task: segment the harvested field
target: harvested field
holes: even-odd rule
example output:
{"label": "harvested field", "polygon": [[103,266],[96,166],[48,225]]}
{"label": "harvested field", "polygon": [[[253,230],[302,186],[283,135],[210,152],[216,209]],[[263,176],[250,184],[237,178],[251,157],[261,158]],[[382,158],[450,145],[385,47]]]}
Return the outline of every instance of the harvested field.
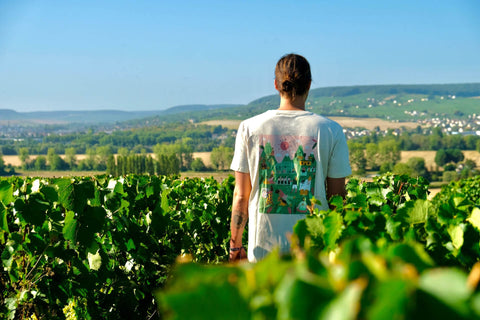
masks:
{"label": "harvested field", "polygon": [[480,167],[480,152],[476,151],[469,150],[467,151],[463,151],[463,153],[465,157],[465,159],[469,159],[475,161],[477,167]]}
{"label": "harvested field", "polygon": [[221,125],[221,126],[229,129],[234,130],[238,129],[239,123],[240,125],[241,120],[212,120],[208,121],[204,121],[199,123],[208,125],[215,126]]}
{"label": "harvested field", "polygon": [[416,128],[420,124],[413,122],[396,122],[375,118],[364,118],[342,117],[328,117],[331,119],[339,123],[342,127],[347,128],[364,128],[370,130],[374,130],[378,126],[381,130],[392,129],[396,129],[402,127],[410,128],[411,129]]}
{"label": "harvested field", "polygon": [[[22,164],[18,155],[6,155],[2,156],[4,161],[6,165],[11,164],[11,165],[16,167],[20,167]],[[75,156],[78,162],[79,161],[84,159],[88,156],[84,154],[80,154]],[[36,159],[39,155],[30,155],[28,161],[32,161]],[[65,159],[65,155],[60,155],[61,158]]]}
{"label": "harvested field", "polygon": [[193,159],[200,158],[207,167],[211,166],[211,162],[210,157],[211,152],[194,152],[193,155]]}
{"label": "harvested field", "polygon": [[[6,165],[10,165],[9,164],[16,167],[21,166],[21,162],[18,156],[16,155],[4,155],[2,157]],[[34,159],[35,159],[32,155],[30,158],[31,160]]]}
{"label": "harvested field", "polygon": [[406,163],[410,158],[419,157],[424,159],[427,170],[432,171],[436,170],[436,165],[434,160],[436,152],[437,151],[401,151],[401,157],[400,162]]}

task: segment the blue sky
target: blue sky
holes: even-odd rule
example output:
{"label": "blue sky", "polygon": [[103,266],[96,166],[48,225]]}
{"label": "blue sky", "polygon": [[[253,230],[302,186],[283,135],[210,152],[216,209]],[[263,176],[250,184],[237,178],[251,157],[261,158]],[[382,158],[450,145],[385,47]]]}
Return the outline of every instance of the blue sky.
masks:
{"label": "blue sky", "polygon": [[187,104],[245,104],[260,97],[276,93],[273,87],[274,64],[283,54],[293,52],[304,55],[312,64],[313,88],[349,85],[448,83],[480,82],[480,0],[462,0],[320,1],[226,1],[154,1],[138,0],[122,1],[0,0],[0,107],[20,111],[116,109],[123,110],[152,110]]}

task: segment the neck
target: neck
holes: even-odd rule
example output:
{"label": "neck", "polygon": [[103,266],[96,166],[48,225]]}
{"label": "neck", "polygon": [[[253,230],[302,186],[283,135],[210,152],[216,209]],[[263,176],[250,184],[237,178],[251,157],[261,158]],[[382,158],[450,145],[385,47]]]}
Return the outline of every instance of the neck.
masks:
{"label": "neck", "polygon": [[281,96],[281,101],[278,110],[294,110],[299,111],[297,110],[303,111],[305,110],[305,106],[306,96],[304,97],[297,97],[292,100]]}

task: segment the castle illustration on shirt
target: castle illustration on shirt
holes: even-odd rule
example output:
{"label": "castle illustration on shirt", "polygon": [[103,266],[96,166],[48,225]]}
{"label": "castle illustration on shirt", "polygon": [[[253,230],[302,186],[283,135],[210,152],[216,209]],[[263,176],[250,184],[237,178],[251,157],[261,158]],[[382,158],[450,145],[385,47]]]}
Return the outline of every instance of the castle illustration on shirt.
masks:
{"label": "castle illustration on shirt", "polygon": [[315,153],[314,151],[317,145],[317,141],[311,137],[301,136],[267,135],[262,135],[260,139],[259,181],[260,195],[259,212],[263,213],[290,214],[303,214],[307,213],[311,198],[314,194],[316,167]]}

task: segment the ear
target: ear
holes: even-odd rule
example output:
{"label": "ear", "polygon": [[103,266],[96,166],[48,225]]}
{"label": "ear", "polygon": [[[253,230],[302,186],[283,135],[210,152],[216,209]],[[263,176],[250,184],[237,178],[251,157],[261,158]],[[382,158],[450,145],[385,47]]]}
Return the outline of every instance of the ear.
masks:
{"label": "ear", "polygon": [[274,86],[277,91],[279,91],[277,79],[274,79]]}

